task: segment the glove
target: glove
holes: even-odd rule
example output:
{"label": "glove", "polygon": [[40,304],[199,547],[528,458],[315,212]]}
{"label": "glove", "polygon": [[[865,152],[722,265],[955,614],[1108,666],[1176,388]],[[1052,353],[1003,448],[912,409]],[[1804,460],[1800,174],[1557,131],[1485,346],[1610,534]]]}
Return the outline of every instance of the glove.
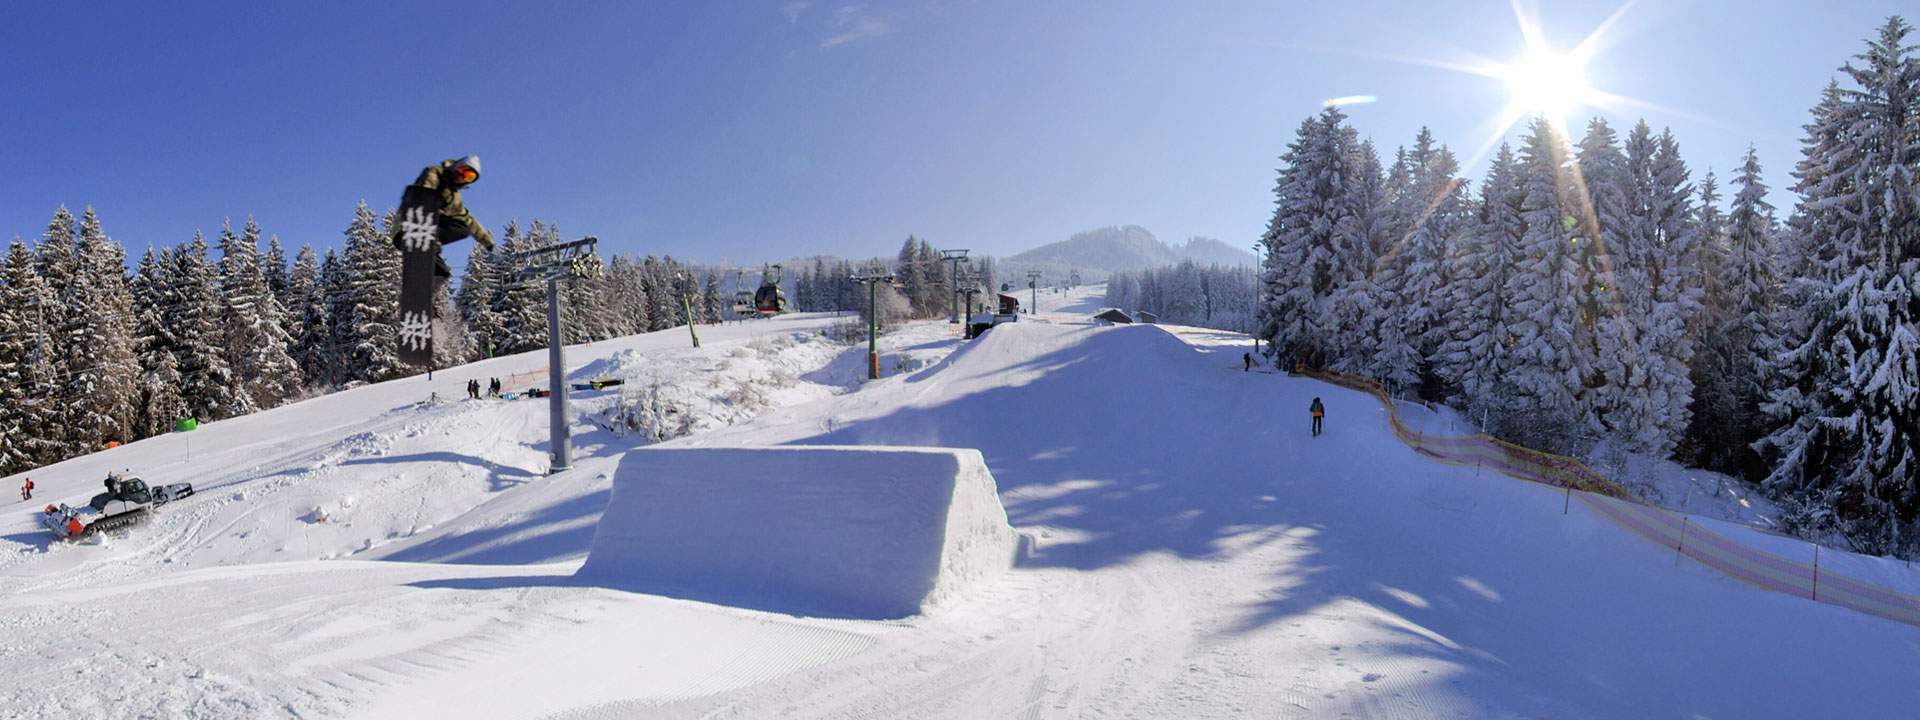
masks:
{"label": "glove", "polygon": [[473,233],[473,237],[474,241],[490,252],[494,249],[494,243],[491,233],[483,227],[476,227]]}

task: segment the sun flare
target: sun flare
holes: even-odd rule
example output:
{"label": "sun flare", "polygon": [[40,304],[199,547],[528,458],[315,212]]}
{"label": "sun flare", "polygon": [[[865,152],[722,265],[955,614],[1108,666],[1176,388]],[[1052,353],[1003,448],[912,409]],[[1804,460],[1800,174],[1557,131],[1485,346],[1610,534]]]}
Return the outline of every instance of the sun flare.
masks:
{"label": "sun flare", "polygon": [[1514,108],[1524,113],[1542,113],[1554,119],[1561,119],[1578,106],[1587,102],[1593,91],[1585,84],[1581,63],[1573,57],[1535,49],[1525,57],[1504,69],[1502,76],[1508,84]]}

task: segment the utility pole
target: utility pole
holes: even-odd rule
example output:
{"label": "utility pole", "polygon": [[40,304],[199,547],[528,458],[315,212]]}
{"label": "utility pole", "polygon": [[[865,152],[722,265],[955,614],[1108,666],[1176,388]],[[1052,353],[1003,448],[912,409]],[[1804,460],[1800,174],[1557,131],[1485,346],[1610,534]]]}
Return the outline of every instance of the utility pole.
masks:
{"label": "utility pole", "polygon": [[1039,271],[1029,270],[1026,274],[1028,279],[1028,283],[1031,293],[1031,304],[1029,308],[1028,314],[1032,315],[1037,313],[1037,280],[1041,274]]}
{"label": "utility pole", "polygon": [[598,238],[589,235],[582,240],[510,255],[509,261],[522,267],[515,274],[515,282],[520,283],[544,279],[547,284],[549,340],[551,474],[571,469],[571,436],[567,421],[567,391],[558,286],[559,281],[575,278],[591,278],[599,275],[602,263],[593,250]]}
{"label": "utility pole", "polygon": [[894,278],[892,273],[864,273],[855,275],[852,279],[868,285],[870,290],[869,323],[869,380],[879,380],[879,366],[877,352],[877,285],[882,282],[892,282]]}
{"label": "utility pole", "polygon": [[949,323],[959,323],[960,319],[959,306],[960,295],[959,288],[960,283],[959,268],[960,261],[966,257],[970,250],[964,249],[942,250],[942,261],[948,261],[952,263],[952,276],[954,295],[954,305],[952,317]]}

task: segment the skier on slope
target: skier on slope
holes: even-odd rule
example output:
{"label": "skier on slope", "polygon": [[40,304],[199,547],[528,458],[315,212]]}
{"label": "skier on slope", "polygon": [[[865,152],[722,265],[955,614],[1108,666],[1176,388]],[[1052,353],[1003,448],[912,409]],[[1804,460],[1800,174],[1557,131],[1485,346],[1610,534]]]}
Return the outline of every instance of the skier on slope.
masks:
{"label": "skier on slope", "polygon": [[29,477],[24,480],[22,491],[22,497],[23,501],[32,501],[32,492],[35,486],[33,482]]}
{"label": "skier on slope", "polygon": [[1312,419],[1311,428],[1313,436],[1316,437],[1322,432],[1322,421],[1324,413],[1324,408],[1319,397],[1315,397],[1310,406],[1310,411]]}
{"label": "skier on slope", "polygon": [[[475,242],[491,252],[494,246],[492,235],[463,205],[460,191],[476,182],[480,175],[480,162],[477,156],[470,155],[457,159],[450,159],[423,169],[412,185],[437,192],[442,203],[436,221],[440,230],[439,237],[441,243],[454,241],[471,236]],[[443,257],[439,258],[436,251],[436,285],[443,285],[451,276],[451,272]],[[395,247],[404,251],[401,223],[396,223],[391,237]]]}

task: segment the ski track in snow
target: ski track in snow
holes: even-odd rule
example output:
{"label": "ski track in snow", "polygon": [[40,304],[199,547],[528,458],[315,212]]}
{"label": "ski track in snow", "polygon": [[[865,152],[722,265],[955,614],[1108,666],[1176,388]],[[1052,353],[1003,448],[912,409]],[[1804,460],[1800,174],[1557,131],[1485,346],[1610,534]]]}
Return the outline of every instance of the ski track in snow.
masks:
{"label": "ski track in snow", "polygon": [[[106,470],[127,468],[155,483],[193,481],[199,494],[161,508],[146,524],[90,544],[50,544],[25,510],[0,517],[0,718],[240,717],[873,718],[1359,717],[1394,718],[1897,716],[1920,701],[1910,681],[1920,630],[1751,588],[1654,547],[1578,508],[1563,516],[1558,492],[1426,461],[1395,442],[1371,398],[1308,381],[1237,369],[1244,336],[1185,328],[1091,328],[1079,314],[1098,306],[1098,286],[1041,298],[1043,315],[961,347],[938,320],[882,338],[887,380],[859,389],[865,351],[803,335],[842,319],[803,316],[701,329],[703,349],[686,348],[685,328],[567,349],[576,372],[621,373],[688,409],[701,432],[668,444],[695,447],[825,444],[945,445],[980,448],[1027,550],[1012,570],[929,614],[882,622],[801,618],[587,586],[575,578],[619,456],[635,445],[583,419],[614,402],[614,392],[576,396],[575,470],[546,477],[546,403],[420,399],[460,397],[466,379],[530,372],[546,364],[542,351],[345,392],[35,470],[41,500],[86,499]],[[1884,582],[1915,582],[1883,562],[1837,554],[1830,562]],[[1329,399],[1328,434],[1306,438],[1305,401]],[[1458,424],[1458,417],[1408,409],[1413,422]],[[1710,488],[1734,513],[1767,513]],[[686,532],[752,532],[752,528],[686,528]]]}

